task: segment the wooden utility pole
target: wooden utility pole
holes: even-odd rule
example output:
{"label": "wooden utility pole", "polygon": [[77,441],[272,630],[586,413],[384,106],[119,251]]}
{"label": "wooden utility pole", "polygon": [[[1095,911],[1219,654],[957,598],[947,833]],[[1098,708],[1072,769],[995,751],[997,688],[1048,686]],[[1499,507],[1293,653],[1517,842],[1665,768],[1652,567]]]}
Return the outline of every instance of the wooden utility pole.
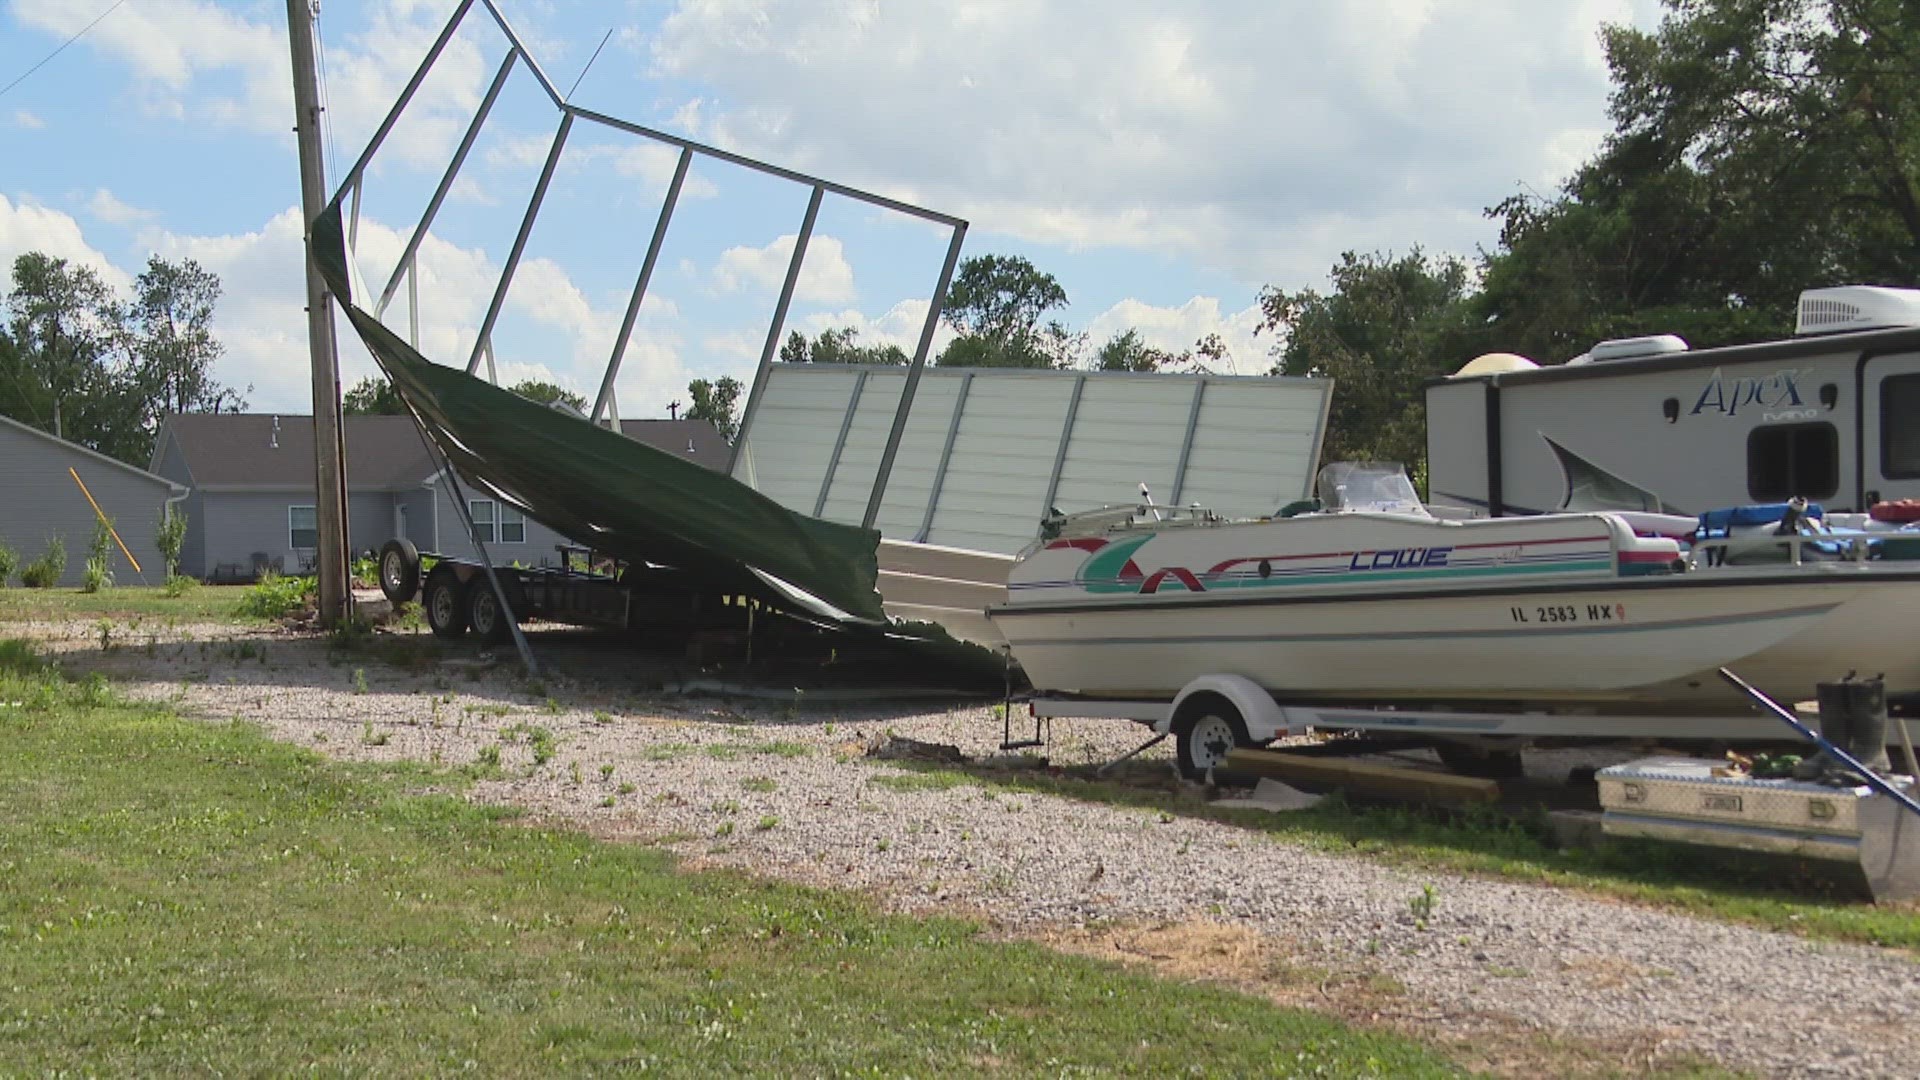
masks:
{"label": "wooden utility pole", "polygon": [[312,226],[325,204],[325,182],[315,65],[313,13],[308,0],[287,0],[306,251],[307,305],[311,362],[316,484],[318,616],[321,626],[332,629],[346,618],[349,604],[341,408],[330,296],[312,257]]}

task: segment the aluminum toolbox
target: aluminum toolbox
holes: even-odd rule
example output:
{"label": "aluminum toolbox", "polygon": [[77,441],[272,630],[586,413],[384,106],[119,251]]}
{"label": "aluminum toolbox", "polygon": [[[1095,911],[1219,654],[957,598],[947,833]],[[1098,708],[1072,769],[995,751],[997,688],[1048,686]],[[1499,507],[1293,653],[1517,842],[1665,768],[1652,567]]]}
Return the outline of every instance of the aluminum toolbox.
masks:
{"label": "aluminum toolbox", "polygon": [[[1867,787],[1838,788],[1794,780],[1764,780],[1716,774],[1726,763],[1707,759],[1656,756],[1605,769],[1597,774],[1606,835],[1643,837],[1829,860],[1858,865],[1867,876],[1876,898],[1920,895],[1920,818]],[[1912,791],[1912,781],[1896,776],[1891,781]]]}

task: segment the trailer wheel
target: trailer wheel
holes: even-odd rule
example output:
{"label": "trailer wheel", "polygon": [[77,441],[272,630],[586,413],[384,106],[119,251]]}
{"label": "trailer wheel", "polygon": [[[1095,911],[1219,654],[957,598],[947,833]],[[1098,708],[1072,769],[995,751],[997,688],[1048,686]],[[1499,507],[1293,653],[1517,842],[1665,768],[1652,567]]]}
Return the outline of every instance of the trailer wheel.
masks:
{"label": "trailer wheel", "polygon": [[416,545],[404,538],[390,540],[380,548],[378,567],[380,586],[386,598],[396,606],[412,600],[418,592],[420,585],[420,558]]}
{"label": "trailer wheel", "polygon": [[497,646],[510,638],[510,616],[502,608],[487,578],[482,575],[473,578],[466,589],[466,612],[468,625],[484,646]]}
{"label": "trailer wheel", "polygon": [[1209,772],[1225,767],[1228,752],[1237,746],[1246,747],[1253,745],[1239,710],[1224,697],[1208,693],[1196,695],[1183,704],[1174,722],[1177,763],[1180,774],[1189,780],[1202,780]]}
{"label": "trailer wheel", "polygon": [[468,615],[464,601],[462,586],[452,565],[444,562],[435,567],[427,576],[423,599],[426,617],[429,627],[436,636],[447,639],[457,639],[466,631]]}

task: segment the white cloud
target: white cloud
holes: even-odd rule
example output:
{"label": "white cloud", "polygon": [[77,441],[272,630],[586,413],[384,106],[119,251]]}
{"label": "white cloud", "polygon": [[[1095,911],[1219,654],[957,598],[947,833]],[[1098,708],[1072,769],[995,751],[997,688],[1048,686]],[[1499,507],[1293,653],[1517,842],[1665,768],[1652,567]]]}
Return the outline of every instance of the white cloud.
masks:
{"label": "white cloud", "polygon": [[1223,314],[1217,297],[1195,297],[1176,307],[1155,306],[1136,299],[1124,299],[1093,319],[1088,326],[1090,347],[1095,349],[1115,335],[1133,329],[1145,344],[1176,354],[1188,351],[1208,334],[1217,334],[1226,346],[1232,364],[1217,373],[1249,375],[1265,374],[1273,364],[1266,351],[1273,343],[1273,336],[1256,337],[1254,331],[1262,317],[1258,305]]}
{"label": "white cloud", "polygon": [[1596,37],[1602,21],[1654,22],[1656,0],[1585,0],[1567,5],[1518,0],[1366,0],[1314,6],[1238,0],[1183,7],[1108,0],[1035,4],[750,4],[734,0],[682,0],[653,36],[628,35],[656,76],[682,82],[678,121],[720,145],[968,216],[977,230],[1074,248],[1131,247],[1194,260],[1252,283],[1305,284],[1354,243],[1325,229],[1326,222],[1358,223],[1360,233],[1381,234],[1374,222],[1393,220],[1386,244],[1469,251],[1494,231],[1477,213],[1523,184],[1558,178],[1591,149],[1604,122],[1606,72]]}
{"label": "white cloud", "polygon": [[[929,306],[927,298],[916,298],[901,301],[877,317],[871,318],[857,309],[811,313],[796,328],[812,338],[829,329],[851,328],[859,332],[858,343],[863,346],[894,345],[911,357],[916,349]],[[958,334],[944,322],[937,324],[929,351],[929,361],[937,357]]]}
{"label": "white cloud", "polygon": [[68,214],[25,201],[15,202],[0,193],[0,280],[0,284],[10,288],[12,264],[19,255],[37,251],[94,269],[106,283],[118,289],[129,288],[133,277],[117,267],[101,252],[88,243],[78,222]]}
{"label": "white cloud", "polygon": [[[284,20],[267,15],[272,7],[240,9],[201,0],[169,0],[165,3],[124,4],[92,29],[81,43],[126,64],[136,80],[135,97],[149,113],[183,123],[215,122],[260,134],[286,136],[293,120],[291,67]],[[454,0],[380,0],[372,6],[366,29],[326,43],[322,58],[328,120],[343,153],[356,153],[395,99],[451,11]],[[477,102],[488,65],[468,33],[454,38],[403,120],[407,136],[389,139],[390,154],[414,164],[443,163]],[[18,23],[63,38],[86,27],[97,13],[67,0],[13,0],[12,12]],[[324,13],[320,25],[323,39],[330,25]]]}
{"label": "white cloud", "polygon": [[35,114],[25,109],[18,109],[13,113],[12,120],[14,126],[24,130],[41,130],[46,126],[45,121]]}
{"label": "white cloud", "polygon": [[[779,289],[785,281],[797,234],[785,234],[763,247],[736,246],[723,251],[711,275],[716,287],[725,292],[734,292],[746,288]],[[847,303],[856,297],[852,267],[846,261],[842,243],[833,236],[815,234],[810,238],[795,294],[799,301],[817,303]]]}
{"label": "white cloud", "polygon": [[157,212],[132,206],[124,202],[106,188],[97,188],[87,202],[88,213],[96,219],[108,224],[125,226],[150,222],[158,218]]}

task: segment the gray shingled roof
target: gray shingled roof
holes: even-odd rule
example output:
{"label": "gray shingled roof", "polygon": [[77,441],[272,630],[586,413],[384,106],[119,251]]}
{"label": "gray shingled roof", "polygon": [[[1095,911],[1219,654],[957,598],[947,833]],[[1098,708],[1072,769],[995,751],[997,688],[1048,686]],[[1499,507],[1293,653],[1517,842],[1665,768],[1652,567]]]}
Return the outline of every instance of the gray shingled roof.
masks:
{"label": "gray shingled roof", "polygon": [[[225,413],[176,415],[168,419],[168,429],[185,458],[194,486],[205,488],[311,488],[314,481],[313,423],[307,415]],[[437,469],[411,419],[404,416],[347,416],[343,428],[349,488],[361,490],[404,490],[417,487]],[[697,420],[622,420],[623,434],[717,470],[725,468],[728,448],[710,422]]]}

